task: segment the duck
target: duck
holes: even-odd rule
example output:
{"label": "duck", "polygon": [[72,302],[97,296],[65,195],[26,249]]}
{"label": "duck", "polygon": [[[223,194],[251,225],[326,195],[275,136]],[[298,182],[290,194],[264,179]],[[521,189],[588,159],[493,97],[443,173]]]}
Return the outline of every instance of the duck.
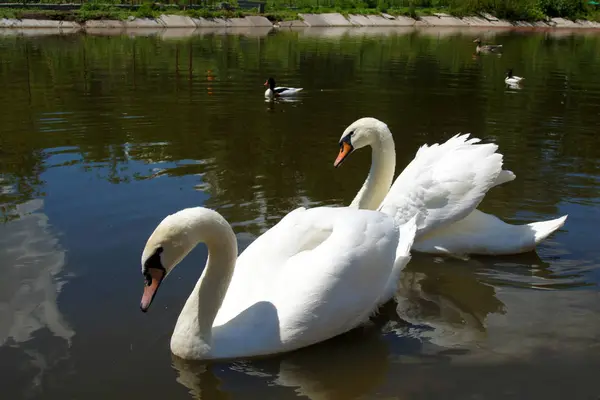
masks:
{"label": "duck", "polygon": [[524,79],[525,78],[513,75],[513,71],[512,69],[508,69],[506,73],[505,83],[508,85],[517,85],[521,84]]}
{"label": "duck", "polygon": [[369,173],[363,185],[349,206],[354,208],[376,210],[391,216],[400,224],[417,215],[417,231],[412,251],[442,255],[453,255],[460,258],[472,255],[508,255],[533,251],[539,244],[564,225],[567,215],[554,219],[520,225],[513,225],[476,209],[491,188],[514,180],[517,176],[511,171],[503,169],[503,155],[496,152],[498,146],[492,142],[483,144],[479,138],[469,138],[470,134],[457,134],[442,144],[424,145],[419,148],[414,158],[393,182],[396,161],[395,146],[392,134],[387,124],[375,118],[365,117],[357,120],[345,129],[339,141],[340,150],[333,166],[338,167],[355,151],[364,147],[371,147],[372,161]]}
{"label": "duck", "polygon": [[238,256],[236,236],[230,224],[217,211],[203,207],[190,207],[166,216],[157,226],[146,242],[141,259],[144,288],[139,308],[147,313],[161,284],[179,263],[200,243],[207,244],[208,256],[200,277],[180,312],[171,337],[170,346],[173,355],[186,360],[227,360],[284,353],[309,346],[347,332],[369,321],[380,306],[392,299],[397,287],[401,271],[410,260],[410,251],[416,231],[416,218],[400,225],[391,217],[378,211],[341,207],[298,208],[285,216],[275,225],[260,236]]}
{"label": "duck", "polygon": [[276,85],[274,78],[270,77],[265,81],[264,86],[269,86],[265,92],[265,97],[273,98],[274,97],[279,97],[294,96],[299,92],[303,90],[303,88],[283,87],[276,87]]}
{"label": "duck", "polygon": [[481,39],[478,37],[472,42],[477,43],[476,52],[479,53],[497,52],[501,51],[502,45],[481,45]]}

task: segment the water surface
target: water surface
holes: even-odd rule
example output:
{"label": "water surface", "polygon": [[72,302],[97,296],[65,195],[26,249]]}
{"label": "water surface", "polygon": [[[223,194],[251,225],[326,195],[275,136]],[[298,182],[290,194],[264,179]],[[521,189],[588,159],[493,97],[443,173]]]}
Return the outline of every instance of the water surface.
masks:
{"label": "water surface", "polygon": [[[458,30],[309,29],[297,32],[247,31],[235,34],[109,36],[0,36],[0,217],[0,378],[6,398],[242,398],[384,399],[493,398],[585,399],[600,395],[596,377],[600,361],[600,277],[597,227],[600,223],[600,148],[596,134],[600,121],[600,34]],[[242,249],[296,206],[348,205],[368,173],[370,152],[357,152],[339,169],[332,168],[343,128],[364,115],[386,121],[394,134],[399,170],[410,161],[421,144],[443,141],[461,131],[498,144],[507,168],[515,172],[517,180],[491,190],[479,208],[514,224],[569,215],[566,225],[532,253],[506,257],[475,257],[465,260],[416,254],[402,276],[396,302],[387,305],[371,325],[308,349],[264,360],[209,364],[183,362],[170,355],[169,340],[175,321],[206,260],[206,249],[201,245],[169,276],[148,315],[138,310],[141,293],[140,254],[148,236],[163,217],[185,207],[201,205],[219,210],[234,227]],[[262,82],[272,74],[280,84],[305,88],[296,102],[264,102]],[[473,41],[477,34],[505,46],[502,56],[475,56]],[[527,80],[522,89],[506,88],[503,81],[507,67]]]}

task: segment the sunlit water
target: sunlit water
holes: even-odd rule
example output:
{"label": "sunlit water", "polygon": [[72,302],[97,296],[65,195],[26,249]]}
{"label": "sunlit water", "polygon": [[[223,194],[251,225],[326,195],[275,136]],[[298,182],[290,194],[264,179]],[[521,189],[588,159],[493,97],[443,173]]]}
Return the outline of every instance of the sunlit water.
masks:
{"label": "sunlit water", "polygon": [[[102,37],[81,35],[36,37],[0,36],[0,206],[0,379],[3,398],[130,398],[277,399],[301,396],[316,399],[510,398],[587,399],[599,395],[597,372],[600,365],[600,254],[597,231],[600,224],[600,146],[597,138],[600,119],[600,33],[512,33],[503,31],[313,29],[274,34],[253,30],[240,35]],[[361,116],[374,116],[387,122],[394,133],[399,170],[411,160],[420,144],[444,141],[458,132],[470,132],[486,141],[496,142],[516,180],[492,190],[479,208],[514,224],[569,215],[566,225],[532,253],[509,257],[473,257],[467,261],[416,254],[402,276],[396,303],[387,304],[370,326],[296,353],[255,361],[211,364],[187,363],[170,356],[169,339],[176,319],[206,260],[206,248],[199,247],[170,275],[148,315],[138,308],[143,282],[139,266],[141,250],[150,232],[165,215],[196,204],[216,209],[233,224],[242,248],[297,206],[348,205],[368,173],[370,152],[357,152],[338,170],[332,167],[342,129]],[[265,102],[263,82],[272,74],[280,84],[305,88],[296,102]],[[505,46],[502,56],[475,56],[473,40],[477,34]],[[504,72],[509,68],[527,80],[520,90],[504,86]]]}

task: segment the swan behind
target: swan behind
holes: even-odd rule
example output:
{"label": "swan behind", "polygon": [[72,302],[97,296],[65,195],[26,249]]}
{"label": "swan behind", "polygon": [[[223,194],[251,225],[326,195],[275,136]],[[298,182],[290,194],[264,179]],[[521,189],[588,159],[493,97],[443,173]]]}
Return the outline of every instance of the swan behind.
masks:
{"label": "swan behind", "polygon": [[367,179],[352,202],[351,207],[378,210],[393,217],[399,225],[417,215],[417,231],[413,250],[430,253],[485,254],[514,254],[534,250],[535,246],[564,225],[567,215],[557,219],[522,225],[509,225],[494,216],[480,212],[477,208],[490,188],[514,180],[516,174],[502,169],[503,155],[496,152],[497,144],[483,143],[477,138],[469,138],[468,134],[456,135],[442,144],[424,145],[419,148],[414,158],[392,184],[395,167],[394,137],[386,124],[374,118],[366,117],[357,120],[345,129],[340,140],[340,151],[334,165],[339,166],[351,153],[360,148],[370,146],[372,150],[372,164]]}
{"label": "swan behind", "polygon": [[150,236],[142,254],[142,270],[146,283],[141,303],[142,310],[147,311],[165,276],[199,243],[206,243],[209,255],[203,272],[179,315],[171,340],[171,349],[174,354],[184,359],[226,359],[273,354],[293,350],[325,340],[350,330],[365,322],[380,304],[390,299],[399,274],[410,258],[408,251],[412,245],[416,228],[414,219],[400,229],[392,218],[376,211],[323,207],[294,210],[256,240],[238,258],[235,236],[231,227],[219,213],[201,206],[182,210],[165,218]]}
{"label": "swan behind", "polygon": [[456,255],[471,254],[506,255],[506,249],[510,249],[511,254],[527,252],[534,248],[565,224],[567,216],[563,216],[555,219],[520,225],[513,225],[504,222],[497,217],[480,211],[476,209],[465,218],[454,223],[444,226],[421,237],[413,246],[413,250],[433,254],[452,254]]}

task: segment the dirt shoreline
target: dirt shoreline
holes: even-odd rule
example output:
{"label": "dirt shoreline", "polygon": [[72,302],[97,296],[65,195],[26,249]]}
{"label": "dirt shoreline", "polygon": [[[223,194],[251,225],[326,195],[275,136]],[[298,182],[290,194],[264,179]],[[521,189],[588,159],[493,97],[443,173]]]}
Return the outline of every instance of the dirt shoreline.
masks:
{"label": "dirt shoreline", "polygon": [[444,14],[438,14],[422,17],[418,20],[403,16],[393,16],[383,13],[379,15],[351,15],[345,16],[338,13],[325,13],[323,14],[299,14],[298,20],[277,22],[273,23],[263,16],[248,16],[241,18],[224,19],[220,18],[209,19],[201,18],[192,18],[188,16],[165,14],[155,19],[131,17],[125,21],[115,20],[89,20],[81,24],[73,21],[44,20],[32,19],[0,19],[0,29],[57,29],[61,31],[70,31],[108,29],[126,30],[144,28],[164,29],[169,28],[201,29],[206,28],[274,28],[278,29],[293,28],[364,27],[390,28],[399,27],[405,28],[412,27],[424,28],[433,27],[453,27],[496,28],[573,29],[600,29],[600,23],[588,21],[572,21],[561,18],[556,18],[532,23],[523,21],[511,22],[487,15],[459,18]]}

